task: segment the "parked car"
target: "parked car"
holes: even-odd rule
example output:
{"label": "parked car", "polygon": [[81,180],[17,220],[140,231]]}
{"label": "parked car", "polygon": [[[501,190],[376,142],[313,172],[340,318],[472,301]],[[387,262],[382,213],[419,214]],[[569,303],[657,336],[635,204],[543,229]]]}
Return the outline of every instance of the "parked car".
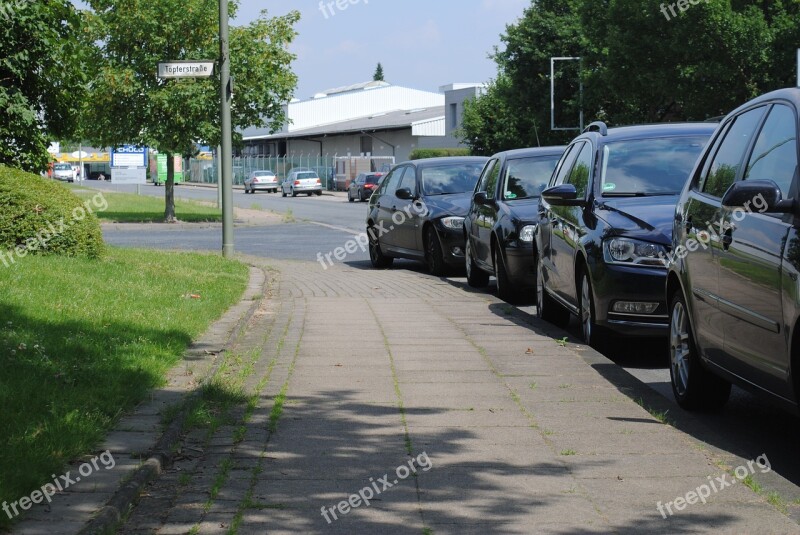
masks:
{"label": "parked car", "polygon": [[451,158],[435,158],[411,161],[397,165],[385,176],[376,192],[370,197],[368,214],[366,222],[371,263],[376,268],[390,267],[394,258],[399,257],[424,261],[432,274],[443,275],[449,267],[463,267],[465,241],[463,224],[476,183],[488,157],[455,157]]}
{"label": "parked car", "polygon": [[59,180],[66,181],[72,183],[77,179],[77,167],[67,163],[57,163],[53,165],[53,178]]}
{"label": "parked car", "polygon": [[364,201],[368,201],[379,183],[383,173],[360,173],[357,177],[350,185],[348,189],[348,202],[354,202],[355,200]]}
{"label": "parked car", "polygon": [[259,170],[251,172],[244,182],[244,189],[246,194],[249,193],[253,194],[259,190],[265,190],[269,192],[276,193],[279,188],[279,181],[274,171],[270,170]]}
{"label": "parked car", "polygon": [[490,274],[496,277],[498,294],[503,299],[515,301],[529,294],[535,294],[536,282],[535,270],[536,266],[533,244],[538,212],[538,200],[542,190],[546,187],[554,169],[564,151],[564,146],[514,150],[500,153],[493,156],[485,167],[477,186],[464,225],[466,236],[465,261],[468,284],[473,287],[486,287]]}
{"label": "parked car", "polygon": [[609,330],[628,335],[667,335],[668,316],[663,288],[666,278],[666,257],[672,242],[672,222],[678,197],[700,152],[717,126],[711,123],[666,124],[608,129],[605,124],[598,122],[591,125],[567,147],[546,189],[542,192],[536,236],[537,266],[537,313],[542,319],[565,324],[571,312],[579,317],[585,342],[599,348],[603,346]]}
{"label": "parked car", "polygon": [[800,89],[794,88],[771,92],[748,102],[728,115],[695,165],[674,212],[673,249],[666,289],[669,305],[669,351],[672,388],[678,404],[687,409],[718,408],[728,400],[731,382],[769,397],[796,412],[800,401],[800,375],[793,372],[800,367],[800,298],[798,294],[800,274],[800,208],[797,201],[799,182],[798,172]]}
{"label": "parked car", "polygon": [[283,197],[290,195],[295,198],[299,193],[304,193],[310,196],[314,194],[322,196],[322,182],[316,172],[303,170],[292,170],[282,184],[281,188]]}

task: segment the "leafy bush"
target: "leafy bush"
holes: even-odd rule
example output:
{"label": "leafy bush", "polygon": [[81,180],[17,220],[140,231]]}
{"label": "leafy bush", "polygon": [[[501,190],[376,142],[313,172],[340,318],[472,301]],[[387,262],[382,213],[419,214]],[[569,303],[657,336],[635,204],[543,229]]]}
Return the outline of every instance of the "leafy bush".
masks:
{"label": "leafy bush", "polygon": [[94,213],[108,206],[100,192],[84,202],[60,184],[42,177],[0,165],[0,261],[6,265],[17,258],[30,254],[96,258],[102,256],[105,248],[98,220]]}
{"label": "leafy bush", "polygon": [[414,149],[411,153],[409,159],[414,160],[431,158],[442,157],[471,156],[470,148],[446,148],[444,149]]}

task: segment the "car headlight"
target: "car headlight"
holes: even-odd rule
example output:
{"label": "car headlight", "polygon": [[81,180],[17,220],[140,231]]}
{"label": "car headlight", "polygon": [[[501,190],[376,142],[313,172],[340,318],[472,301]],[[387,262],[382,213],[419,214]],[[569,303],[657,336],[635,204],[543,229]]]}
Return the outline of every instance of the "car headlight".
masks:
{"label": "car headlight", "polygon": [[606,262],[612,264],[635,265],[658,267],[666,267],[667,256],[668,252],[664,246],[634,239],[617,237],[604,241],[604,258]]}
{"label": "car headlight", "polygon": [[519,241],[529,243],[534,241],[534,237],[536,229],[536,225],[526,225],[520,230],[519,235]]}
{"label": "car headlight", "polygon": [[465,218],[461,217],[452,216],[450,217],[445,217],[440,220],[443,226],[446,228],[454,230],[462,230]]}

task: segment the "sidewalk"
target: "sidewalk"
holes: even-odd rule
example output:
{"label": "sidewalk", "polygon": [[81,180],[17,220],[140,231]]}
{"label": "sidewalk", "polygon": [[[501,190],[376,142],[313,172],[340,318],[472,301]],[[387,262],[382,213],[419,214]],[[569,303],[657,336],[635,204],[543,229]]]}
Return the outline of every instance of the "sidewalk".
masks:
{"label": "sidewalk", "polygon": [[[605,359],[583,345],[556,343],[564,334],[549,325],[530,320],[490,294],[470,292],[448,281],[404,270],[374,271],[338,265],[324,272],[316,263],[249,260],[270,271],[269,298],[261,302],[233,352],[240,356],[224,372],[242,379],[243,391],[255,401],[236,407],[218,429],[193,431],[185,439],[175,464],[149,486],[120,533],[343,533],[668,533],[691,532],[744,533],[797,533],[799,527],[740,482],[713,494],[702,504],[689,505],[666,519],[655,509],[725,473],[718,458],[691,437],[660,422],[604,377],[618,373]],[[416,473],[398,469],[414,461]],[[370,488],[370,505],[363,503]]]}

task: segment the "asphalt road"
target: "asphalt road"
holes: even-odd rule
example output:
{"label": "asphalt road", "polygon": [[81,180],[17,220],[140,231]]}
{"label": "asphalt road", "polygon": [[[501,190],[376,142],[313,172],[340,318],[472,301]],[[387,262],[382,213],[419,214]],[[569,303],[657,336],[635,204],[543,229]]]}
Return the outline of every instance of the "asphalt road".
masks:
{"label": "asphalt road", "polygon": [[[730,402],[719,414],[685,413],[674,402],[670,385],[665,339],[625,339],[607,352],[606,356],[658,393],[668,405],[667,417],[680,428],[711,445],[752,460],[765,453],[770,460],[775,477],[770,481],[769,490],[776,490],[787,502],[800,498],[800,467],[795,448],[800,439],[800,428],[797,417],[785,413],[748,392],[735,388]],[[235,205],[247,208],[257,205],[263,209],[284,213],[290,209],[298,222],[260,227],[237,228],[235,232],[236,251],[268,258],[319,262],[319,257],[353,240],[355,234],[362,231],[367,206],[362,203],[348,203],[346,198],[332,196],[285,198],[272,194],[245,195],[237,191],[234,196]],[[134,225],[113,225],[105,227],[104,234],[108,243],[121,246],[139,246],[174,249],[219,251],[221,247],[221,225],[187,226],[139,229]],[[181,198],[212,200],[216,198],[216,191],[198,188],[178,187],[175,194]],[[360,249],[344,258],[343,263],[361,269],[369,269],[368,253]],[[419,263],[398,261],[393,269],[417,272],[425,269]],[[136,190],[131,187],[89,183],[93,187],[108,190]],[[568,330],[573,340],[580,340],[580,329],[574,318]],[[142,186],[142,194],[163,195],[163,189],[150,186]],[[447,278],[449,283],[467,289],[464,277]],[[534,307],[520,307],[525,313],[534,314]],[[325,268],[320,264],[320,275],[324,276]]]}

